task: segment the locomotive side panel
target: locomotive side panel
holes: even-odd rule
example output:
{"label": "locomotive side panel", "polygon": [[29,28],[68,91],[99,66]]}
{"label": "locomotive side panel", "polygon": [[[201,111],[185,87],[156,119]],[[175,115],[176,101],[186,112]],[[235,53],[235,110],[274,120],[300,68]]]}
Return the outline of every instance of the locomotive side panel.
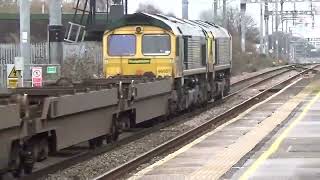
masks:
{"label": "locomotive side panel", "polygon": [[203,46],[205,46],[205,41],[203,37],[192,37],[190,38],[185,38],[185,39],[187,42],[187,48],[184,49],[188,52],[184,52],[188,54],[188,55],[184,60],[184,69],[186,70],[202,68],[206,66],[206,62],[201,59],[206,57],[203,57],[202,52]]}
{"label": "locomotive side panel", "polygon": [[230,39],[228,38],[220,38],[216,40],[216,49],[217,65],[230,65],[231,61],[230,52]]}

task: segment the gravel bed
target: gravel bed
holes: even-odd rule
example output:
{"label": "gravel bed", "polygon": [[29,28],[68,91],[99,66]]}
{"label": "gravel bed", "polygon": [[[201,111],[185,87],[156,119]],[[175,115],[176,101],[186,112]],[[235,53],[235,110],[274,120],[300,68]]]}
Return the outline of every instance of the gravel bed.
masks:
{"label": "gravel bed", "polygon": [[256,76],[263,73],[276,69],[281,68],[278,66],[276,67],[272,67],[266,68],[262,70],[255,72],[250,73],[244,72],[240,75],[235,76],[231,77],[231,84],[232,84],[245,79]]}
{"label": "gravel bed", "polygon": [[232,93],[242,89],[250,85],[258,82],[270,77],[272,77],[280,73],[283,73],[289,70],[287,69],[282,69],[280,70],[266,74],[262,76],[254,78],[255,79],[248,80],[244,82],[237,84],[231,84],[231,89],[230,93]]}
{"label": "gravel bed", "polygon": [[86,161],[73,166],[62,171],[57,172],[49,175],[44,179],[91,179],[104,173],[138,156],[183,133],[191,129],[196,127],[205,122],[209,119],[222,113],[234,106],[241,103],[257,94],[259,90],[272,85],[298,73],[293,71],[292,71],[282,75],[267,82],[267,83],[253,89],[243,91],[242,93],[231,98],[226,102],[202,113],[194,117],[188,118],[185,122],[181,122],[148,135],[142,138],[125,145],[123,145],[111,151]]}

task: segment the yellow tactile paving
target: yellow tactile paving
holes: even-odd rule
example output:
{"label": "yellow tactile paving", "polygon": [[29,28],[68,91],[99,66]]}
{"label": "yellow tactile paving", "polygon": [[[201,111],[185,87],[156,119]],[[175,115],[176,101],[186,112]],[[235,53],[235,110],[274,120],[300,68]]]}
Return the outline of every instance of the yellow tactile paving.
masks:
{"label": "yellow tactile paving", "polygon": [[[314,83],[307,87],[297,95],[291,99],[275,111],[271,116],[267,118],[247,133],[239,138],[236,142],[226,147],[217,148],[212,156],[213,157],[208,157],[208,161],[202,166],[196,170],[192,173],[185,174],[181,174],[177,173],[177,175],[185,177],[184,179],[218,179],[224,174],[246,154],[250,151],[269,133],[278,125],[286,119],[290,115],[291,111],[299,105],[313,90]],[[181,154],[187,151],[191,151],[194,146],[205,140],[209,137],[222,130],[227,126],[232,123],[242,118],[262,104],[268,101],[285,90],[284,88],[283,90],[274,95],[270,97],[264,101],[254,106],[232,120],[220,126],[213,131],[206,134],[187,145],[175,152],[167,156],[161,160],[135,174],[129,179],[138,179],[161,166],[164,165]],[[164,174],[163,174],[158,177],[164,177]],[[155,176],[154,179],[158,179]]]}
{"label": "yellow tactile paving", "polygon": [[301,114],[285,129],[269,148],[269,149],[262,154],[245,172],[240,178],[240,180],[245,180],[249,178],[263,162],[264,161],[270,157],[273,153],[277,151],[280,145],[285,138],[294,127],[302,120],[313,105],[319,100],[320,96],[320,92],[318,92],[316,96],[311,100],[303,110]]}

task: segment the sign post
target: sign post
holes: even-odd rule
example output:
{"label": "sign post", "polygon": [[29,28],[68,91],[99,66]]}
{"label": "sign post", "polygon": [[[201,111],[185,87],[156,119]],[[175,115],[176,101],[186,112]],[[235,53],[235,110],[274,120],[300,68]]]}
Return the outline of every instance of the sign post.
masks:
{"label": "sign post", "polygon": [[43,82],[42,73],[42,67],[32,67],[32,87],[42,87],[42,80]]}
{"label": "sign post", "polygon": [[24,84],[22,78],[24,67],[24,58],[22,57],[15,57],[14,62],[14,67],[17,73],[18,77],[18,87],[23,87]]}

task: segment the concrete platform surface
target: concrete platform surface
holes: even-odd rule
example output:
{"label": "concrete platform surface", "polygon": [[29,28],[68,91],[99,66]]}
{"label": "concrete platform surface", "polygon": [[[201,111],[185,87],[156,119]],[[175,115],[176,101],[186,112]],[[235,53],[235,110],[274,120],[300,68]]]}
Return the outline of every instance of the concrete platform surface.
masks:
{"label": "concrete platform surface", "polygon": [[320,92],[314,92],[308,96],[307,101],[297,110],[295,115],[269,140],[263,143],[263,146],[250,157],[244,164],[239,167],[234,167],[234,172],[232,176],[222,178],[224,179],[258,179],[256,180],[270,179],[274,180],[281,179],[301,179],[305,180],[320,179]]}
{"label": "concrete platform surface", "polygon": [[[306,156],[315,156],[320,155],[320,144],[314,145],[313,142],[320,142],[320,123],[313,119],[320,117],[320,102],[314,102],[313,106],[304,105],[300,107],[301,104],[307,104],[314,100],[315,93],[313,93],[316,87],[320,89],[320,80],[307,85],[299,81],[285,88],[281,91],[249,109],[238,116],[173,153],[136,173],[128,179],[173,179],[177,180],[184,179],[240,179],[253,163],[256,159],[244,158],[250,154],[254,157],[259,158],[259,156],[253,152],[254,148],[260,143],[276,128],[290,119],[294,119],[301,114],[306,106],[311,113],[304,116],[305,120],[300,122],[288,135],[286,141],[283,142],[284,149],[279,153],[289,152],[297,155],[286,159],[281,156],[277,158],[276,154],[272,154],[265,163],[251,174],[247,177],[259,179],[263,178],[272,179],[275,177],[290,177],[298,173],[294,168],[301,167],[301,177],[307,177],[308,173],[316,177],[320,177],[320,156],[306,162],[302,154],[308,151]],[[266,148],[274,142],[265,143]],[[299,112],[291,118],[293,111]],[[290,88],[292,92],[287,92],[286,88]],[[266,150],[261,150],[261,155]],[[310,138],[305,140],[300,138]],[[280,129],[279,133],[284,130]],[[241,166],[236,166],[240,163]]]}

